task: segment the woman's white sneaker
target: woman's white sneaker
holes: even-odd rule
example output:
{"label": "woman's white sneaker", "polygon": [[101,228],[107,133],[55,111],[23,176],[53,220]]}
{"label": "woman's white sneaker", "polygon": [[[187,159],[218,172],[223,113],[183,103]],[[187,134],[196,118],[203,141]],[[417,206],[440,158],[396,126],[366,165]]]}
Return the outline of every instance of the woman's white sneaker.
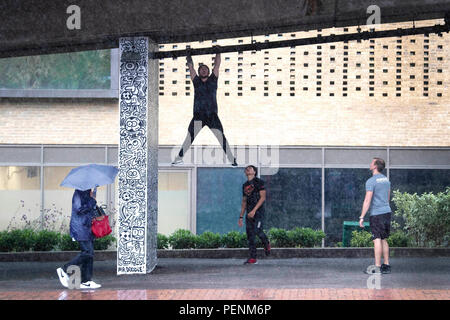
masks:
{"label": "woman's white sneaker", "polygon": [[93,281],[88,281],[80,284],[80,289],[97,289],[101,287],[101,285],[96,283]]}
{"label": "woman's white sneaker", "polygon": [[60,281],[62,285],[66,288],[68,288],[68,284],[69,276],[64,272],[62,268],[59,268],[56,270]]}

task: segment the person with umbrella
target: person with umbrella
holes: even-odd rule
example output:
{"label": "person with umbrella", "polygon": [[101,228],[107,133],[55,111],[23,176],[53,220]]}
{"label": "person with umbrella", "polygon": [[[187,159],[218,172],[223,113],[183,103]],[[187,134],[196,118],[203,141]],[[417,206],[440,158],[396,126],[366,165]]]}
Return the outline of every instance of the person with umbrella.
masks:
{"label": "person with umbrella", "polygon": [[70,223],[70,236],[79,243],[81,252],[77,256],[62,267],[57,269],[57,272],[62,285],[68,288],[69,278],[66,270],[72,265],[76,265],[80,266],[81,274],[81,280],[80,289],[94,289],[99,288],[102,286],[92,281],[93,269],[94,247],[94,242],[95,238],[91,230],[91,221],[95,218],[96,199],[94,198],[93,191],[90,189],[84,191],[76,189],[74,192],[72,199],[72,211]]}
{"label": "person with umbrella", "polygon": [[81,280],[80,289],[96,289],[102,286],[92,280],[93,270],[94,248],[94,243],[95,237],[92,232],[91,228],[92,222],[96,215],[96,210],[97,202],[95,198],[96,190],[97,186],[113,183],[118,171],[116,167],[101,165],[88,165],[73,169],[63,181],[60,185],[75,189],[72,199],[72,208],[70,224],[70,236],[79,243],[81,252],[74,258],[63,266],[57,269],[57,273],[61,284],[65,287],[69,287],[69,275],[67,274],[68,268],[72,265],[80,266],[81,276]]}

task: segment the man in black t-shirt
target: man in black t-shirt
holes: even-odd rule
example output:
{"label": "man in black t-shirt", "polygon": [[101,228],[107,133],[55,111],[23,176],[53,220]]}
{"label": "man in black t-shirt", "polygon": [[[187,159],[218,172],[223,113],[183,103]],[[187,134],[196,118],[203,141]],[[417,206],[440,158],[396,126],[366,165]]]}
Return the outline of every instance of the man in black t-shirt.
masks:
{"label": "man in black t-shirt", "polygon": [[255,241],[256,235],[260,238],[263,243],[266,255],[270,255],[270,244],[268,239],[263,230],[264,208],[264,203],[266,196],[264,181],[256,177],[257,173],[257,168],[251,165],[246,167],[245,171],[248,181],[243,184],[243,197],[240,215],[238,224],[241,228],[243,224],[243,218],[245,211],[247,212],[246,221],[246,230],[249,247],[249,258],[244,264],[257,264],[256,255],[256,245]]}
{"label": "man in black t-shirt", "polygon": [[190,55],[187,56],[187,62],[190,72],[190,76],[194,86],[194,100],[193,117],[188,128],[188,133],[182,146],[172,165],[183,164],[182,158],[193,142],[197,135],[204,126],[208,126],[212,131],[218,140],[233,167],[237,166],[236,160],[231,151],[230,147],[224,134],[223,127],[218,115],[217,97],[216,99],[218,77],[221,60],[220,53],[216,53],[213,71],[210,76],[209,66],[201,65],[198,69],[198,76],[193,66],[193,62]]}

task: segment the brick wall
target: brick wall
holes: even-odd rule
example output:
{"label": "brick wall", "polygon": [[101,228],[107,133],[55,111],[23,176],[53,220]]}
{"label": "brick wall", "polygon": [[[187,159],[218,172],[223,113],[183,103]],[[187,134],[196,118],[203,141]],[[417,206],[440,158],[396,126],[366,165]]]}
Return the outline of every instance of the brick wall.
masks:
{"label": "brick wall", "polygon": [[[449,104],[433,104],[425,98],[405,98],[395,103],[391,101],[382,104],[377,100],[372,102],[368,99],[320,98],[285,97],[267,100],[263,97],[239,100],[228,98],[219,99],[219,115],[225,129],[225,134],[232,145],[262,144],[293,145],[389,146],[450,146],[449,117]],[[118,140],[118,109],[117,102],[103,103],[76,103],[69,105],[47,102],[42,105],[32,102],[2,102],[0,116],[3,120],[0,129],[0,143],[25,144],[116,144]],[[182,144],[192,113],[192,98],[180,97],[161,98],[159,144]],[[196,144],[217,144],[216,140],[210,131],[205,128],[196,139]]]}

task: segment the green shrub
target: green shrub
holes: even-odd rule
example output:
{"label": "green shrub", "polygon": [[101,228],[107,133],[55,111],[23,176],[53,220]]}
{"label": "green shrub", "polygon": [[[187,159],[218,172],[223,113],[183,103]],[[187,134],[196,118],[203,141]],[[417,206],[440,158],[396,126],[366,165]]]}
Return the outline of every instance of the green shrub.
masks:
{"label": "green shrub", "polygon": [[0,234],[0,252],[8,252],[13,251],[13,243],[10,238],[9,232],[7,231],[1,231]]}
{"label": "green shrub", "polygon": [[[69,234],[61,234],[55,231],[43,230],[37,232],[30,229],[24,229],[22,230],[18,230],[4,231],[0,232],[0,252],[20,252],[33,250],[34,251],[49,251],[53,250],[70,251],[80,251],[79,243],[77,241],[73,241]],[[111,235],[94,240],[94,250],[105,250],[117,240]]]}
{"label": "green shrub", "polygon": [[411,242],[411,238],[406,235],[403,231],[399,230],[396,231],[390,234],[389,238],[387,238],[387,241],[390,247],[408,247]]}
{"label": "green shrub", "polygon": [[64,234],[62,235],[61,236],[60,241],[58,246],[59,250],[64,251],[79,251],[80,249],[79,243],[77,241],[73,241],[71,236],[68,234]]}
{"label": "green shrub", "polygon": [[34,242],[32,248],[33,251],[50,251],[55,249],[58,245],[60,241],[61,236],[58,232],[45,230],[40,230],[42,231],[37,232],[35,236]]}
{"label": "green shrub", "polygon": [[289,235],[287,230],[279,228],[271,228],[268,232],[268,237],[271,244],[271,247],[281,247],[279,248],[286,247],[292,247],[293,245],[292,239]]}
{"label": "green shrub", "polygon": [[196,241],[196,248],[204,249],[205,248],[217,248],[221,247],[222,243],[221,239],[221,235],[217,233],[214,233],[207,231],[198,236],[197,234]]}
{"label": "green shrub", "polygon": [[221,240],[222,242],[222,246],[226,248],[244,248],[248,246],[248,243],[246,234],[238,232],[239,231],[231,231],[226,234],[223,235]]}
{"label": "green shrub", "polygon": [[[80,247],[78,241],[73,241],[71,236],[68,234],[63,234],[60,238],[58,249],[62,251],[79,251]],[[96,238],[94,241],[94,250],[107,250],[112,244],[116,242],[116,238],[110,234],[104,237],[100,238]]]}
{"label": "green shrub", "polygon": [[[374,246],[372,238],[371,233],[364,230],[360,231],[356,230],[352,232],[352,238],[350,244],[351,247],[372,247]],[[406,247],[410,244],[411,240],[403,231],[398,230],[390,234],[390,236],[386,239],[390,247]]]}
{"label": "green shrub", "polygon": [[325,236],[324,232],[320,230],[314,230],[310,228],[301,228],[297,227],[292,230],[288,231],[289,238],[290,238],[294,247],[304,247],[308,248],[320,245],[322,240]]}
{"label": "green shrub", "polygon": [[196,247],[196,236],[193,234],[188,230],[178,229],[173,234],[169,236],[169,242],[173,249],[192,249]]}
{"label": "green shrub", "polygon": [[157,236],[157,249],[168,249],[169,245],[169,238],[167,236],[158,233]]}
{"label": "green shrub", "polygon": [[361,231],[355,230],[352,233],[352,237],[350,242],[350,246],[353,247],[372,247],[374,246],[371,233],[368,232],[364,230]]}
{"label": "green shrub", "polygon": [[271,243],[271,247],[313,247],[321,245],[321,240],[325,237],[325,233],[320,230],[314,230],[310,228],[303,228],[297,227],[291,230],[287,230],[278,228],[271,228],[268,232],[268,236]]}
{"label": "green shrub", "polygon": [[324,231],[320,230],[315,230],[315,237],[314,246],[321,246],[322,244],[322,240],[325,239],[326,235]]}
{"label": "green shrub", "polygon": [[450,187],[447,187],[446,192],[440,192],[435,195],[432,193],[425,193],[421,195],[404,193],[395,190],[393,200],[396,206],[395,216],[402,219],[404,226],[403,228],[407,236],[411,237],[415,246],[448,246],[448,240],[450,237]]}
{"label": "green shrub", "polygon": [[116,239],[110,234],[104,237],[95,239],[94,244],[94,250],[107,250],[110,246],[112,244],[116,242]]}
{"label": "green shrub", "polygon": [[4,238],[6,248],[8,248],[8,251],[19,252],[30,251],[32,248],[36,237],[36,233],[31,229],[23,229],[21,230],[18,229],[7,232],[5,239]]}

